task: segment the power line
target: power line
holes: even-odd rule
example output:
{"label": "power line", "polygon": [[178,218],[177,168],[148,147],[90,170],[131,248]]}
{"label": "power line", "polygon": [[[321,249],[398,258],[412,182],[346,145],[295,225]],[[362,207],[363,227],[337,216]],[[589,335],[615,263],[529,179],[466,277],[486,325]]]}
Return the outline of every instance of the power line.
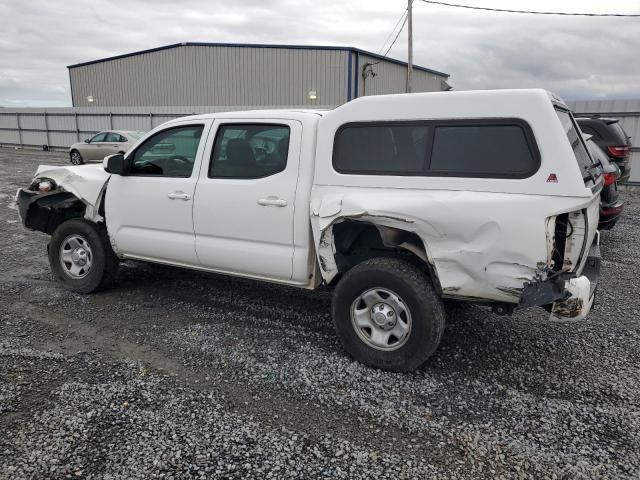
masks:
{"label": "power line", "polygon": [[599,17],[627,17],[636,18],[640,17],[640,14],[629,14],[607,13],[582,13],[560,12],[534,11],[503,9],[467,5],[455,4],[432,0],[419,0],[424,3],[452,7],[495,12],[512,13],[524,14],[545,15],[570,16]]}
{"label": "power line", "polygon": [[387,56],[394,45],[407,22],[409,11],[407,7],[402,15],[385,41],[380,51],[381,52],[397,28],[398,24],[402,23],[393,40],[386,50],[384,54],[378,56],[378,60],[374,62],[366,62],[362,67],[360,73],[363,79],[363,94],[366,94],[366,80],[369,75],[375,77],[376,74],[372,67],[380,63],[387,58]]}
{"label": "power line", "polygon": [[386,39],[379,51],[380,55],[382,51],[387,44],[387,43],[391,38],[396,30],[398,26],[403,20],[407,14],[408,10],[409,9],[405,9],[400,17],[394,26],[392,30]]}
{"label": "power line", "polygon": [[371,64],[372,65],[376,65],[386,58],[392,48],[396,42],[399,36],[407,22],[408,16],[408,11],[406,11],[404,15],[403,14],[404,20],[402,24],[395,37],[385,52],[382,56],[378,61]]}

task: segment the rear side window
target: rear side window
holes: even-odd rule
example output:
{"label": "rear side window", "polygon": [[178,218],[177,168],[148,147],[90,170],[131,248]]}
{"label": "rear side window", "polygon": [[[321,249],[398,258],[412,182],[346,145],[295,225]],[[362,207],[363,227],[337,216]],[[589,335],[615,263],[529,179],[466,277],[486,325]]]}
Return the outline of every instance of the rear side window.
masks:
{"label": "rear side window", "polygon": [[106,135],[105,142],[109,142],[116,143],[121,141],[120,138],[122,137],[118,134],[113,132],[108,132]]}
{"label": "rear side window", "polygon": [[209,178],[257,179],[273,175],[283,171],[286,167],[289,147],[290,131],[289,127],[285,125],[259,124],[229,124],[220,126],[217,133],[210,163]]}
{"label": "rear side window", "polygon": [[346,173],[358,173],[404,175],[416,175],[426,171],[427,153],[427,144],[429,140],[431,127],[418,125],[363,125],[344,128],[337,134],[335,146],[334,165],[338,171]]}
{"label": "rear side window", "polygon": [[556,113],[562,124],[565,133],[570,143],[573,150],[574,156],[580,168],[584,180],[586,180],[591,178],[590,170],[594,165],[586,149],[582,135],[579,134],[572,117],[568,111],[556,109]]}
{"label": "rear side window", "polygon": [[419,176],[447,176],[503,178],[524,178],[533,174],[539,167],[540,157],[530,127],[523,121],[516,119],[499,120],[432,121],[418,122],[400,122],[344,125],[336,134],[333,162],[335,170],[341,173]]}
{"label": "rear side window", "polygon": [[537,165],[527,141],[525,133],[522,127],[515,125],[480,125],[476,126],[436,126],[430,167],[430,171],[446,174],[463,174],[467,173],[480,176],[504,176],[523,177],[537,169]]}

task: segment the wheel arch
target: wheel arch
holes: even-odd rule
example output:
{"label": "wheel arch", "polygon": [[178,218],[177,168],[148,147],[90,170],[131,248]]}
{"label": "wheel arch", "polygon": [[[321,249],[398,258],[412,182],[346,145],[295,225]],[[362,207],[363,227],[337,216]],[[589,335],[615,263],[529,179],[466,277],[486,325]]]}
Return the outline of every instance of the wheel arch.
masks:
{"label": "wheel arch", "polygon": [[388,222],[383,219],[380,223],[376,219],[352,218],[347,217],[338,219],[333,222],[321,232],[318,247],[318,256],[321,273],[326,283],[333,284],[343,275],[354,266],[370,258],[389,256],[401,257],[427,272],[437,292],[441,295],[442,291],[435,266],[431,258],[426,242],[414,231],[409,228],[403,228],[396,222]]}
{"label": "wheel arch", "polygon": [[62,223],[73,218],[84,218],[87,212],[87,205],[70,192],[62,191],[55,191],[33,197],[27,206],[23,221],[25,226],[29,229],[39,231],[51,235],[56,228]]}
{"label": "wheel arch", "polygon": [[57,189],[50,192],[33,195],[19,195],[18,202],[20,211],[25,227],[51,235],[58,226],[65,221],[74,218],[82,218],[94,223],[104,223],[104,201],[106,193],[106,188],[101,192],[97,207],[78,197],[73,193],[62,189]]}

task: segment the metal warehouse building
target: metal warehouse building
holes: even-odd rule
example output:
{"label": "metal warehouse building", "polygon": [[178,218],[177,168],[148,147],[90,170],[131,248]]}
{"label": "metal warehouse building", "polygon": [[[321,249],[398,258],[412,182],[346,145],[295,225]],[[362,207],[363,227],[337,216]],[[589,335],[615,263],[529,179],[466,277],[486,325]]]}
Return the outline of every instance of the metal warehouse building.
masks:
{"label": "metal warehouse building", "polygon": [[[229,44],[209,43],[181,43],[69,66],[73,107],[172,106],[279,106],[338,105],[360,96],[404,92],[406,83],[406,63],[351,47]],[[448,90],[448,74],[414,65],[413,76],[413,92]]]}

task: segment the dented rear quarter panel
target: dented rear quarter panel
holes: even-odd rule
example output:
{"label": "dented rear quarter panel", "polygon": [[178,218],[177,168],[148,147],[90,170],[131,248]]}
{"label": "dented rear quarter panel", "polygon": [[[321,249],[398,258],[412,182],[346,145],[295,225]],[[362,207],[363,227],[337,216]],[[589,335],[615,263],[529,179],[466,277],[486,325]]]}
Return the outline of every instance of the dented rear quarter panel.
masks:
{"label": "dented rear quarter panel", "polygon": [[549,197],[533,195],[462,191],[430,191],[406,189],[389,189],[363,188],[355,190],[349,187],[329,186],[316,186],[312,203],[312,225],[314,236],[318,241],[318,255],[323,276],[328,282],[338,273],[332,260],[334,254],[331,227],[336,223],[349,219],[398,228],[415,233],[423,240],[428,259],[435,271],[443,294],[479,299],[517,303],[524,284],[542,272],[548,261],[547,236],[547,217],[566,211],[588,207],[589,199],[565,197]]}
{"label": "dented rear quarter panel", "polygon": [[[332,225],[349,218],[415,232],[422,239],[430,262],[444,294],[472,299],[517,303],[524,284],[543,272],[549,261],[548,219],[558,214],[588,208],[590,218],[599,195],[586,187],[572,150],[554,108],[554,103],[562,105],[561,100],[542,90],[514,90],[510,91],[454,92],[368,97],[355,100],[325,115],[319,124],[314,181],[311,200],[311,221],[322,277],[328,283],[338,274],[333,258]],[[407,120],[475,119],[479,118],[517,118],[529,123],[540,153],[540,168],[525,179],[503,179],[456,177],[364,175],[338,173],[333,167],[333,145],[336,132],[344,123]],[[591,224],[588,233],[590,243],[597,232]],[[550,174],[555,174],[558,183],[546,181]]]}

